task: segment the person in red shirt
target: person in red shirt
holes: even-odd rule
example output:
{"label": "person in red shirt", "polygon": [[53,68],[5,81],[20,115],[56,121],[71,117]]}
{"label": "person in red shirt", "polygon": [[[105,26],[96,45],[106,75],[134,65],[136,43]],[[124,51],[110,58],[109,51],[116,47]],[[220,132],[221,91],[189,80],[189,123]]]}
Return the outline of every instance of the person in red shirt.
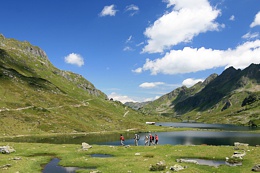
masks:
{"label": "person in red shirt", "polygon": [[159,139],[159,138],[157,134],[155,134],[155,143],[157,146]]}
{"label": "person in red shirt", "polygon": [[121,133],[120,135],[120,141],[122,146],[124,146],[124,140],[125,140],[123,135]]}
{"label": "person in red shirt", "polygon": [[151,133],[149,136],[150,141],[149,142],[149,147],[152,143],[154,146],[154,135],[153,137]]}

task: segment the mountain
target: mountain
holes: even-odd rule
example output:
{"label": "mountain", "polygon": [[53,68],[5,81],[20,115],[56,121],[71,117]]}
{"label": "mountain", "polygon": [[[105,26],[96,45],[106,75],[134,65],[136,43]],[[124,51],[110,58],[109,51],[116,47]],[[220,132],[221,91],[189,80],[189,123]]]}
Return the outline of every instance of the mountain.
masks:
{"label": "mountain", "polygon": [[98,131],[103,131],[122,130],[136,128],[144,128],[145,120],[148,116],[143,115],[116,101],[108,100],[107,96],[101,91],[95,88],[93,84],[80,75],[67,71],[60,70],[52,65],[45,52],[38,47],[31,45],[28,41],[21,42],[14,39],[9,39],[0,34],[0,125],[0,134],[5,135],[28,134],[55,133],[72,133]]}
{"label": "mountain", "polygon": [[210,75],[204,82],[200,82],[189,88],[185,86],[180,87],[165,95],[164,95],[156,100],[149,103],[140,108],[139,111],[152,115],[162,115],[174,118],[177,118],[183,121],[193,121],[213,123],[219,123],[238,124],[247,125],[250,121],[259,124],[260,126],[260,64],[253,64],[242,70],[230,67],[224,71],[220,75],[214,74]]}

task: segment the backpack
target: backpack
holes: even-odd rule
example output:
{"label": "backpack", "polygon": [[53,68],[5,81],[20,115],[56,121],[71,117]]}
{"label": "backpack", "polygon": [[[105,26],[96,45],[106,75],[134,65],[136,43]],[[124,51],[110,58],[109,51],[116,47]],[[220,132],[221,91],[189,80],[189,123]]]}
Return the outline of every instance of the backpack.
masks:
{"label": "backpack", "polygon": [[141,139],[140,138],[139,134],[138,136],[137,134],[137,140]]}
{"label": "backpack", "polygon": [[154,136],[152,136],[152,140],[154,140]]}

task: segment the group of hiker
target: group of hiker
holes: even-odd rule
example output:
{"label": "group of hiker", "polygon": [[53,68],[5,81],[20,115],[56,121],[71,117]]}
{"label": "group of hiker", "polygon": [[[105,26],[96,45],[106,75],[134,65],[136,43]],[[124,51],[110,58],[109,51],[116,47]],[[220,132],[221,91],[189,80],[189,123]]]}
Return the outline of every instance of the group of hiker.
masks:
{"label": "group of hiker", "polygon": [[[159,138],[157,134],[154,135],[154,136],[151,134],[147,135],[144,138],[144,140],[145,146],[152,145],[157,145],[159,141]],[[134,139],[133,137],[134,141],[134,145],[136,146],[140,145],[139,144],[140,137],[139,134],[135,134]],[[124,145],[124,140],[125,140],[123,135],[121,133],[120,135],[120,139],[121,145],[125,146]]]}

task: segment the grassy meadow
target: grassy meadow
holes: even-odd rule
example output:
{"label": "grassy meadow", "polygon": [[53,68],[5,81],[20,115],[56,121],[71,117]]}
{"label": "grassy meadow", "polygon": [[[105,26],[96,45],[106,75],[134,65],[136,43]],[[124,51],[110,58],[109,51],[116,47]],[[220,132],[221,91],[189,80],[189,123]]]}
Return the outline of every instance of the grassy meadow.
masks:
{"label": "grassy meadow", "polygon": [[[32,143],[23,143],[1,142],[0,146],[8,145],[14,148],[16,152],[8,154],[0,154],[0,173],[33,173],[42,172],[44,165],[51,161],[52,158],[57,158],[61,159],[59,165],[67,167],[83,167],[81,168],[95,167],[99,172],[106,173],[141,173],[150,172],[150,166],[162,161],[166,164],[166,170],[154,172],[172,172],[168,169],[176,164],[188,167],[179,172],[186,173],[234,173],[245,173],[250,172],[253,166],[260,163],[260,147],[251,146],[247,149],[241,166],[232,166],[222,165],[218,167],[199,165],[191,163],[177,163],[176,159],[185,158],[191,158],[215,160],[225,160],[226,157],[231,157],[234,151],[234,146],[211,146],[201,145],[197,146],[171,145],[143,146],[119,146],[97,145],[92,145],[92,148],[86,151],[82,150],[81,144],[54,144]],[[108,154],[113,156],[111,157],[91,157],[91,154]],[[82,173],[88,173],[92,171],[91,169],[76,170]]]}

